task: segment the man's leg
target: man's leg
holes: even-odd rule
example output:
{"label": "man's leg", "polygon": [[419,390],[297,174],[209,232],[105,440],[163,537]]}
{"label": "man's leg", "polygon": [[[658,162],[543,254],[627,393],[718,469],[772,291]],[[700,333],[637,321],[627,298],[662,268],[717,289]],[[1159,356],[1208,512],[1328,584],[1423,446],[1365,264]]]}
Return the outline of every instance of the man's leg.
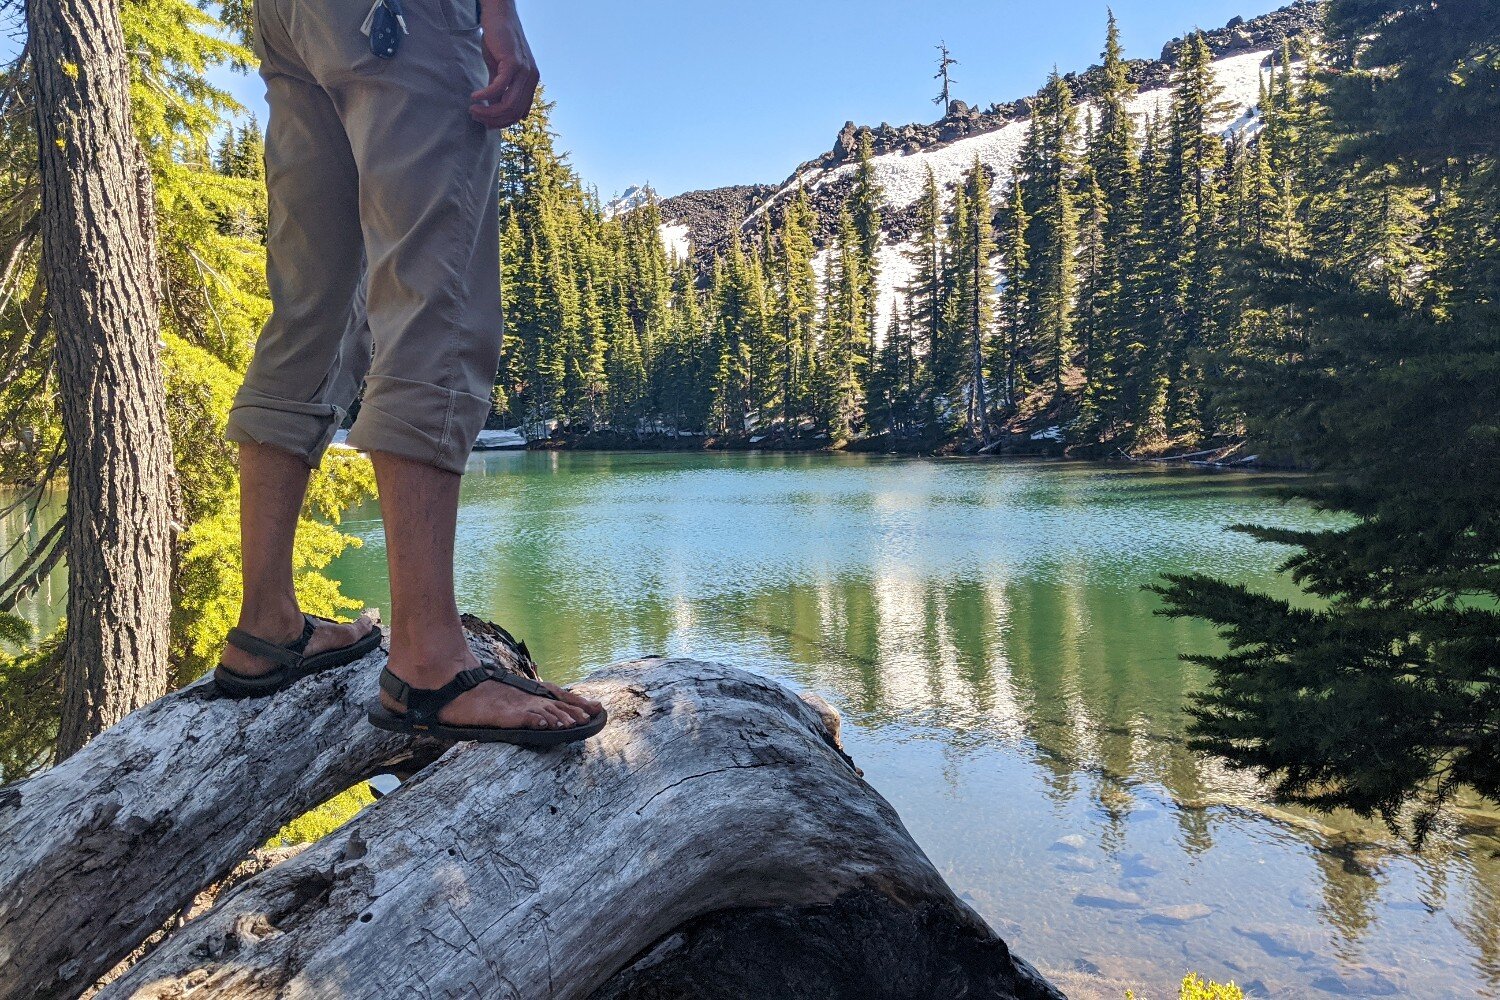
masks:
{"label": "man's leg", "polygon": [[[311,471],[303,458],[272,446],[244,442],[239,449],[240,461],[242,562],[244,587],[238,627],[249,634],[281,645],[300,638],[304,622],[293,587],[293,548],[295,532]],[[309,641],[305,653],[312,654],[353,644],[375,627],[368,616],[349,624],[320,624]],[[232,670],[247,676],[259,676],[276,665],[231,646],[224,649],[221,661]]]}
{"label": "man's leg", "polygon": [[[386,539],[392,601],[389,670],[415,688],[438,689],[458,674],[479,664],[465,641],[454,594],[453,557],[461,475],[394,454],[373,451]],[[530,695],[508,685],[487,682],[467,692],[442,711],[442,720],[451,724],[530,728],[561,728],[584,722],[602,707],[596,702],[549,685],[565,701],[557,702]],[[395,713],[404,708],[382,692],[382,702]]]}
{"label": "man's leg", "polygon": [[[369,453],[375,462],[387,546],[392,602],[389,670],[414,688],[435,690],[478,663],[465,642],[454,597],[453,552],[460,479],[474,441],[489,411],[502,334],[497,188],[499,138],[470,118],[471,94],[489,79],[478,29],[454,30],[442,4],[408,4],[401,54],[384,66],[368,67],[368,45],[358,36],[334,30],[311,57],[336,108],[358,170],[359,215],[363,223],[367,306],[375,351],[348,444]],[[442,722],[508,728],[570,727],[601,710],[597,702],[553,688],[561,703],[497,683],[482,683],[442,709]],[[339,5],[305,5],[303,27],[321,39],[320,14]],[[382,695],[388,709],[399,714],[403,707]]]}
{"label": "man's leg", "polygon": [[[333,102],[297,58],[278,18],[263,18],[257,10],[255,38],[271,112],[266,135],[266,170],[268,194],[267,275],[273,309],[230,413],[227,436],[240,444],[241,524],[244,585],[239,627],[254,636],[280,644],[299,639],[304,625],[293,587],[293,542],[311,468],[317,465],[356,390],[370,355],[368,330],[350,319],[351,302],[357,302],[363,243],[358,204],[358,173]],[[319,624],[306,649],[311,654],[351,644],[370,632],[374,622],[364,618],[350,625]],[[255,677],[271,670],[274,664],[229,646],[222,655],[223,664],[237,673]]]}

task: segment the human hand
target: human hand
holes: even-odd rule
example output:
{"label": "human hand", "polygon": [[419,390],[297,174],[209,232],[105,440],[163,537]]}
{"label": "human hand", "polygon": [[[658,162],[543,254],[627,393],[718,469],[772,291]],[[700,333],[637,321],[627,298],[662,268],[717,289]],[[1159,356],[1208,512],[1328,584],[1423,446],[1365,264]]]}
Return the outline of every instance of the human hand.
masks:
{"label": "human hand", "polygon": [[470,114],[474,120],[491,129],[505,128],[522,120],[530,113],[540,78],[533,55],[524,34],[514,0],[482,0],[481,17],[483,54],[490,73],[489,84],[472,94]]}

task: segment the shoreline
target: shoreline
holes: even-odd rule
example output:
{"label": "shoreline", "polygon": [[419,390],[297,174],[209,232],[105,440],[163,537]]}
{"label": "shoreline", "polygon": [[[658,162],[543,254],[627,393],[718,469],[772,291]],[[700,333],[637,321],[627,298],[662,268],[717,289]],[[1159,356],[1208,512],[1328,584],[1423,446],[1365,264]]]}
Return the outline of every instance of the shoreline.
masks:
{"label": "shoreline", "polygon": [[478,451],[505,450],[555,452],[761,453],[766,454],[861,454],[919,458],[1020,459],[1177,466],[1226,471],[1281,473],[1310,471],[1293,464],[1254,454],[1236,457],[1251,450],[1243,439],[1230,440],[1206,449],[1199,443],[1179,446],[1158,454],[1133,455],[1122,448],[1096,443],[1071,446],[1058,441],[1000,440],[988,450],[973,448],[968,441],[949,440],[933,442],[916,439],[891,443],[878,438],[857,440],[838,447],[824,440],[767,436],[682,436],[597,433],[586,435],[554,437],[530,441],[525,449],[474,449]]}

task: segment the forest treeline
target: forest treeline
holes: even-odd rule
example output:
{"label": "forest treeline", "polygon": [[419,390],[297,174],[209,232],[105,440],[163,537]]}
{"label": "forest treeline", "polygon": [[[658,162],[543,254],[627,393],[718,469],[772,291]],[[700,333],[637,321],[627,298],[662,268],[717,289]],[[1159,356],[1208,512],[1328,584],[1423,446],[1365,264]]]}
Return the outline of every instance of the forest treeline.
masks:
{"label": "forest treeline", "polygon": [[653,203],[611,219],[556,149],[545,106],[508,136],[502,176],[507,323],[505,361],[496,388],[496,413],[507,424],[552,420],[574,430],[684,430],[720,435],[769,434],[844,442],[859,436],[983,445],[1004,429],[1062,423],[1074,442],[1107,442],[1137,449],[1243,433],[1252,419],[1236,389],[1279,336],[1278,316],[1253,302],[1258,275],[1244,264],[1259,252],[1338,263],[1400,302],[1439,288],[1432,278],[1460,206],[1425,184],[1340,164],[1325,86],[1339,56],[1333,43],[1286,45],[1271,61],[1254,114],[1233,123],[1201,34],[1181,45],[1166,107],[1140,121],[1128,111],[1135,93],[1111,16],[1097,90],[1084,103],[1056,73],[1034,100],[1022,155],[1008,177],[976,162],[960,184],[944,191],[930,175],[918,203],[918,225],[907,247],[913,271],[884,330],[877,330],[883,195],[872,168],[869,135],[863,135],[849,193],[826,247],[814,242],[820,228],[805,190],[782,198],[712,262],[670,260],[659,239],[660,209]]}

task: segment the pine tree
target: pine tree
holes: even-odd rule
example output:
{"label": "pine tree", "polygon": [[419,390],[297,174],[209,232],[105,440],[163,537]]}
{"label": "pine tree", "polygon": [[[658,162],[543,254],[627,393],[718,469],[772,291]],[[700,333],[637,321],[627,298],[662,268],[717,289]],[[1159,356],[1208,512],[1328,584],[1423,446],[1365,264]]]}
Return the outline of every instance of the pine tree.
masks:
{"label": "pine tree", "polygon": [[865,398],[864,386],[871,339],[866,323],[867,311],[864,299],[866,284],[862,271],[863,251],[853,217],[847,207],[839,215],[837,242],[828,265],[823,331],[816,374],[816,405],[820,422],[834,443],[846,442],[854,432]]}
{"label": "pine tree", "polygon": [[[1329,37],[1345,39],[1309,90],[1297,95],[1289,72],[1278,77],[1263,137],[1279,185],[1333,148],[1333,169],[1288,217],[1319,241],[1363,215],[1338,241],[1338,255],[1310,254],[1283,229],[1246,253],[1242,291],[1270,319],[1241,350],[1236,394],[1254,436],[1320,473],[1296,484],[1293,494],[1348,517],[1343,525],[1325,530],[1246,529],[1256,538],[1294,547],[1286,567],[1314,602],[1286,600],[1203,575],[1171,577],[1162,589],[1168,615],[1201,617],[1219,626],[1229,645],[1223,654],[1192,657],[1213,673],[1195,711],[1194,744],[1262,775],[1282,800],[1379,816],[1422,839],[1443,805],[1463,789],[1500,797],[1500,755],[1497,751],[1500,625],[1500,511],[1492,501],[1500,491],[1500,340],[1495,303],[1500,300],[1500,164],[1495,103],[1473,98],[1500,83],[1500,69],[1481,55],[1500,49],[1500,27],[1479,2],[1414,6],[1369,0],[1339,0],[1329,6]],[[1289,114],[1307,131],[1329,130],[1333,144],[1313,143],[1273,115]],[[1398,242],[1422,248],[1427,257],[1378,258]],[[1441,191],[1436,203],[1413,196],[1418,186]]]}
{"label": "pine tree", "polygon": [[1094,230],[1085,234],[1084,246],[1100,248],[1086,294],[1089,305],[1089,342],[1082,426],[1097,436],[1109,438],[1118,433],[1129,416],[1126,396],[1133,328],[1140,318],[1130,286],[1137,280],[1134,252],[1141,240],[1140,221],[1141,200],[1139,150],[1135,121],[1128,109],[1136,89],[1129,81],[1115,16],[1110,12],[1096,100],[1098,122],[1085,154],[1091,181],[1099,190],[1086,192],[1085,215]]}
{"label": "pine tree", "polygon": [[1001,338],[999,367],[1003,372],[1000,388],[1000,406],[1007,414],[1013,413],[1027,387],[1025,378],[1026,362],[1030,346],[1031,313],[1026,281],[1029,268],[1029,253],[1026,237],[1030,221],[1023,200],[1023,188],[1019,176],[1013,176],[1009,187],[1010,201],[1004,216],[1005,223],[999,245],[1000,267],[1005,280],[999,306]]}
{"label": "pine tree", "polygon": [[875,336],[879,303],[879,269],[878,252],[881,240],[884,193],[874,173],[871,131],[866,129],[861,132],[853,188],[850,194],[848,206],[855,228],[859,253],[858,267],[862,283],[860,292],[865,311],[863,326],[869,333],[869,353],[865,361],[866,371],[874,368]]}
{"label": "pine tree", "polygon": [[1166,419],[1170,432],[1193,435],[1212,427],[1212,417],[1204,398],[1204,358],[1222,347],[1222,323],[1218,312],[1222,272],[1222,172],[1225,162],[1225,145],[1215,128],[1227,118],[1229,106],[1222,98],[1223,89],[1214,76],[1211,53],[1201,32],[1190,36],[1180,51],[1175,70],[1167,130],[1164,185],[1166,222],[1164,262],[1169,301],[1164,371],[1169,381]]}
{"label": "pine tree", "polygon": [[992,260],[995,250],[992,207],[990,194],[991,182],[985,167],[976,158],[964,181],[969,207],[970,228],[962,245],[964,264],[969,273],[966,332],[968,344],[966,382],[969,432],[985,447],[991,443],[987,386],[987,362],[991,354],[991,331],[994,320],[995,302]]}
{"label": "pine tree", "polygon": [[1079,219],[1077,333],[1084,384],[1080,423],[1097,434],[1101,420],[1101,412],[1111,400],[1112,340],[1105,327],[1114,289],[1109,264],[1111,256],[1107,242],[1108,220],[1107,199],[1094,168],[1086,167],[1083,178]]}
{"label": "pine tree", "polygon": [[814,247],[811,230],[815,221],[805,190],[799,189],[783,218],[774,258],[775,303],[772,322],[779,330],[782,383],[781,389],[782,419],[788,434],[792,432],[796,415],[806,412],[809,403],[811,364],[816,348],[818,297],[817,276],[813,265]]}
{"label": "pine tree", "polygon": [[1030,248],[1029,267],[1024,286],[1032,307],[1043,375],[1051,384],[1054,399],[1061,400],[1074,348],[1074,300],[1076,289],[1077,212],[1074,190],[1076,181],[1078,136],[1077,111],[1070,87],[1055,70],[1036,100],[1020,160],[1023,200],[1031,214],[1027,243]]}
{"label": "pine tree", "polygon": [[[903,291],[911,315],[907,326],[909,338],[920,344],[930,366],[939,358],[944,290],[943,286],[944,248],[942,237],[943,201],[930,165],[926,170],[921,194],[917,204],[917,227],[908,252],[913,269],[911,281]],[[923,384],[914,384],[910,389],[916,397],[922,399],[927,421],[934,418],[932,387],[923,379]]]}

